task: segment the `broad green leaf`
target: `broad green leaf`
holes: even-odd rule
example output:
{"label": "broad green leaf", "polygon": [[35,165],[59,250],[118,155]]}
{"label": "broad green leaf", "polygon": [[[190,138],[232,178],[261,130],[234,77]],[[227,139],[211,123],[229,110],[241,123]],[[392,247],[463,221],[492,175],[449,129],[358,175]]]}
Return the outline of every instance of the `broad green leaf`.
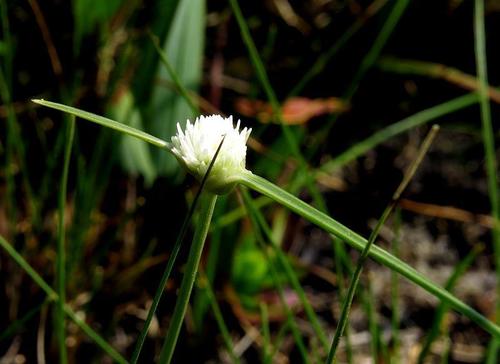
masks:
{"label": "broad green leaf", "polygon": [[[178,5],[175,16],[163,48],[165,54],[182,84],[187,88],[194,91],[198,89],[201,78],[205,28],[205,0],[181,0]],[[177,121],[184,125],[186,120],[195,116],[185,99],[173,90],[165,86],[164,82],[158,82],[154,87],[150,107],[148,111],[149,118],[146,126],[148,131],[167,141],[175,132]],[[153,159],[159,174],[172,175],[178,171],[179,165],[172,155],[159,151],[153,151]],[[157,81],[171,81],[168,71],[160,63],[157,74]]]}

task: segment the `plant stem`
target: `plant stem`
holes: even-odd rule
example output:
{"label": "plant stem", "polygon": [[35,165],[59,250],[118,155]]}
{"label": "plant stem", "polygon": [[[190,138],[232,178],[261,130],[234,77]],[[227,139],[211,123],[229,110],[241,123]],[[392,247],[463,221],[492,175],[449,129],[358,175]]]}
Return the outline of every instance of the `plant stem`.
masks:
{"label": "plant stem", "polygon": [[[340,340],[344,332],[347,322],[350,310],[357,288],[365,262],[368,258],[370,249],[377,238],[380,230],[392,211],[404,190],[414,175],[418,167],[422,161],[437,133],[440,127],[434,126],[433,127],[424,141],[415,159],[409,167],[393,196],[391,201],[382,214],[366,245],[363,249],[355,271],[351,279],[351,283],[348,290],[347,295],[343,302],[342,312],[339,321],[326,362],[328,364],[333,363]],[[373,336],[371,340],[376,340]]]}
{"label": "plant stem", "polygon": [[223,315],[214,292],[211,286],[211,284],[206,274],[200,271],[199,282],[200,280],[200,285],[204,287],[214,315],[214,317],[220,330],[225,344],[227,348],[229,354],[233,363],[237,364],[241,363],[237,355],[234,350],[234,345],[231,338],[229,331],[223,317]]}
{"label": "plant stem", "polygon": [[299,95],[304,88],[312,79],[320,74],[334,57],[365,24],[372,17],[387,3],[387,0],[374,0],[362,15],[361,14],[358,18],[349,28],[344,31],[338,40],[324,53],[317,58],[313,65],[310,66],[302,77],[288,94],[288,98],[289,98]]}
{"label": "plant stem", "polygon": [[[423,344],[416,363],[419,364],[424,364],[426,357],[429,353],[433,342],[440,334],[441,327],[444,325],[448,326],[444,319],[446,314],[448,313],[448,308],[445,303],[441,302],[437,308],[434,315],[431,328],[429,329]],[[458,281],[475,260],[480,252],[484,251],[484,246],[480,245],[476,245],[473,250],[471,250],[465,258],[457,264],[445,285],[445,289],[451,292],[453,291]],[[444,330],[448,332],[448,329]]]}
{"label": "plant stem", "polygon": [[[400,310],[399,289],[399,277],[395,271],[391,271],[391,305],[392,309],[391,322],[391,335],[393,347],[393,354],[390,363],[392,364],[396,364],[400,363],[400,339],[399,335],[400,317],[399,308]],[[402,220],[400,207],[398,207],[395,212],[394,223],[394,233],[395,235],[391,245],[391,252],[395,257],[399,257],[400,253],[399,254]]]}
{"label": "plant stem", "polygon": [[[488,190],[491,207],[493,221],[492,238],[496,270],[497,286],[497,292],[495,312],[495,320],[497,324],[500,323],[500,202],[498,188],[497,163],[495,155],[495,145],[488,91],[487,59],[486,54],[486,40],[484,16],[484,0],[475,0],[474,5],[474,24],[476,65],[479,84],[480,110],[481,114],[483,143],[485,152],[487,178],[488,184]],[[500,340],[493,339],[492,343],[488,348],[489,354],[487,359],[491,362],[497,362],[498,349],[500,345]]]}
{"label": "plant stem", "polygon": [[272,235],[271,229],[263,216],[253,202],[248,191],[246,190],[242,190],[242,194],[245,202],[252,206],[250,206],[255,223],[262,231],[263,238],[269,243],[275,253],[278,260],[289,282],[295,291],[303,307],[309,321],[325,352],[328,350],[329,346],[327,336],[307,297],[305,292],[301,285],[296,273],[288,260],[286,254],[275,240]]}
{"label": "plant stem", "polygon": [[65,318],[64,307],[66,299],[66,266],[65,229],[65,211],[68,177],[72,146],[75,128],[75,117],[71,115],[69,123],[66,126],[66,144],[64,154],[63,169],[61,177],[58,201],[58,231],[56,272],[57,280],[57,290],[59,298],[57,302],[56,317],[56,328],[58,340],[60,364],[67,363],[67,356],[65,328]]}
{"label": "plant stem", "polygon": [[148,313],[145,323],[142,329],[132,355],[131,364],[137,363],[140,353],[152,320],[160,301],[166,284],[180,249],[182,242],[187,231],[192,217],[197,206],[209,175],[221,150],[225,137],[223,136],[217,149],[200,184],[200,187],[196,195],[185,219],[171,253],[168,262],[157,289],[151,306]]}
{"label": "plant stem", "polygon": [[161,364],[170,363],[172,358],[190,297],[192,290],[195,281],[199,263],[215,205],[217,196],[210,193],[204,193],[201,197],[201,209],[199,222],[197,223],[195,232],[186,267],[171,322],[164,343],[161,353],[159,363]]}
{"label": "plant stem", "polygon": [[[338,237],[357,250],[363,250],[367,243],[367,240],[345,226],[299,199],[263,178],[249,172],[245,172],[239,176],[239,182],[247,187],[265,195],[271,198],[326,231]],[[500,327],[460,300],[441,287],[440,287],[410,266],[378,246],[373,246],[368,255],[380,263],[399,273],[411,281],[446,303],[451,307],[469,318],[491,334],[500,338]]]}
{"label": "plant stem", "polygon": [[387,42],[408,5],[410,1],[408,0],[398,0],[395,4],[382,28],[374,41],[372,46],[363,59],[353,79],[344,96],[345,100],[350,100],[355,93],[361,81],[366,73],[376,61]]}

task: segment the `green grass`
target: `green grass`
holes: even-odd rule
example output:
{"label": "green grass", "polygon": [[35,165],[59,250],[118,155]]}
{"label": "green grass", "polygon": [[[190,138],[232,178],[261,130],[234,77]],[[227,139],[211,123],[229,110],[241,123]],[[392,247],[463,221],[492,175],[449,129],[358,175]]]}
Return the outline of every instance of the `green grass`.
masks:
{"label": "green grass", "polygon": [[[488,81],[485,26],[484,21],[484,2],[479,0],[475,0],[474,5],[474,22],[475,44],[475,52],[477,73],[479,85],[480,107],[482,126],[482,133],[486,162],[486,168],[489,196],[493,221],[492,238],[493,242],[497,280],[496,307],[495,314],[497,323],[500,323],[500,209],[499,188],[497,170],[498,165],[496,159],[494,133],[492,123],[488,90],[489,86]],[[497,362],[500,340],[494,338],[489,348],[489,353],[488,362],[491,363]]]}
{"label": "green grass", "polygon": [[[485,361],[496,364],[500,339],[500,299],[496,301],[496,322],[489,319],[451,293],[459,279],[478,257],[490,258],[485,251],[474,248],[456,267],[443,288],[401,260],[400,238],[396,237],[388,251],[373,244],[395,201],[383,214],[368,240],[333,218],[331,211],[354,211],[358,219],[373,210],[368,197],[353,206],[340,205],[344,197],[367,183],[356,176],[370,171],[369,160],[383,158],[386,149],[401,148],[401,160],[414,145],[400,146],[405,134],[424,131],[429,123],[446,119],[456,134],[456,124],[469,122],[471,107],[479,106],[488,193],[494,225],[492,231],[495,268],[500,282],[500,208],[494,122],[490,102],[494,89],[488,81],[484,1],[476,0],[473,20],[477,76],[458,71],[460,60],[443,68],[440,60],[412,54],[418,61],[399,58],[400,45],[399,27],[418,10],[407,0],[376,0],[362,7],[341,1],[330,19],[336,28],[321,28],[324,18],[303,18],[313,26],[309,35],[293,25],[293,13],[302,18],[300,5],[293,3],[287,14],[281,7],[262,17],[243,1],[231,0],[215,10],[209,2],[172,1],[168,4],[115,1],[93,8],[78,0],[71,7],[75,33],[59,32],[65,26],[48,21],[46,30],[16,2],[0,1],[0,154],[2,166],[0,173],[0,245],[5,255],[5,297],[21,300],[13,310],[11,301],[0,336],[2,346],[19,334],[27,360],[33,360],[36,343],[28,337],[38,315],[50,305],[55,317],[47,322],[46,358],[60,363],[111,360],[120,363],[157,360],[164,364],[192,352],[192,361],[208,354],[195,346],[203,340],[224,345],[209,354],[223,353],[233,363],[259,356],[262,363],[273,363],[278,355],[295,355],[303,362],[331,361],[341,355],[354,364],[360,349],[351,345],[348,312],[358,299],[367,317],[366,328],[372,338],[368,354],[376,361],[402,362],[404,343],[398,338],[404,318],[398,277],[402,275],[440,300],[430,329],[426,333],[419,359],[424,362],[436,337],[452,338],[454,328],[443,323],[453,309],[492,335]],[[248,167],[258,166],[258,174],[242,173],[236,192],[217,199],[203,193],[203,185],[196,191],[168,150],[168,141],[175,124],[206,110],[221,109],[229,115],[236,98],[265,99],[277,125],[262,125],[252,118],[242,122],[254,128],[253,145],[261,145],[257,152],[249,150]],[[341,114],[322,116],[300,126],[287,125],[283,118],[282,101],[298,95],[313,99],[334,96],[337,89],[355,112],[374,107],[364,91],[373,92],[370,82],[389,74],[400,82],[404,100],[396,108],[406,117],[394,123],[391,112],[376,114],[378,124],[386,125],[362,140],[374,124],[352,120],[353,139],[345,141],[346,149],[330,156],[329,135],[342,139]],[[291,234],[300,230],[305,258],[315,248],[309,245],[308,229],[314,225],[325,233],[332,250],[314,260],[336,277],[334,286],[322,293],[344,307],[335,332],[335,315],[332,310],[317,312],[314,303],[316,287],[310,271],[302,272]],[[254,241],[268,271],[260,284],[277,300],[281,316],[276,319],[273,305],[262,302],[260,292],[243,297],[231,275],[243,237]],[[361,279],[368,257],[391,269],[391,314],[384,323],[370,279]],[[43,69],[44,59],[35,67],[20,55],[53,57],[50,42],[63,63],[62,73]],[[422,95],[444,78],[448,85],[474,91],[459,97],[452,90],[433,100]],[[242,335],[249,314],[259,332],[254,344],[242,352],[235,350],[235,343],[250,338]],[[287,40],[307,39],[311,54],[283,54]],[[319,182],[332,175],[340,176],[348,191],[332,191]],[[28,53],[19,21],[38,26]],[[41,80],[49,85],[36,89],[34,108],[25,98],[25,87]],[[50,2],[34,9],[38,19],[50,20],[54,5]],[[395,224],[396,234],[413,219],[398,211]],[[386,342],[381,332],[390,319],[393,342]],[[186,191],[188,211],[183,217],[177,205]],[[348,69],[339,68],[353,46],[357,59],[350,59]],[[190,249],[186,266],[177,262],[181,251]],[[384,192],[375,184],[369,187],[374,200]],[[34,283],[18,282],[11,272],[19,272]],[[465,165],[483,162],[464,155],[459,162]],[[441,360],[448,360],[453,344],[449,339]],[[183,222],[180,230],[172,229],[171,215]],[[243,312],[225,293],[235,291]],[[336,351],[343,334],[346,338],[343,353]],[[151,213],[150,209],[157,199],[165,204]],[[73,121],[77,118],[88,120],[102,128]],[[350,246],[362,253],[356,264]],[[333,39],[317,38],[317,34],[337,34]],[[192,218],[201,198],[202,214]],[[191,226],[195,232],[192,245],[187,242]],[[85,60],[94,43],[97,53]],[[396,50],[394,56],[385,56],[385,49]],[[479,124],[467,128],[478,135]],[[248,268],[249,280],[258,273]],[[376,105],[375,109],[389,109],[389,105]],[[385,92],[385,77],[378,87]],[[475,213],[476,205],[464,207]],[[72,37],[71,50],[64,49]],[[52,114],[46,107],[63,112]],[[203,254],[206,239],[209,250]]]}

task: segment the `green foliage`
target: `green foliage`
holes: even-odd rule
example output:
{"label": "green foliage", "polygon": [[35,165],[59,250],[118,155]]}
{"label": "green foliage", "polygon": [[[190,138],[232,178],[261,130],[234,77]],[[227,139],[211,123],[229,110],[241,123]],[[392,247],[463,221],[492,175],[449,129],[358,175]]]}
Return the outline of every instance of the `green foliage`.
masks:
{"label": "green foliage", "polygon": [[[120,144],[120,156],[122,165],[126,171],[133,175],[143,175],[147,186],[150,186],[155,179],[157,175],[155,166],[152,160],[150,150],[146,144],[139,140],[130,136],[122,136]],[[134,102],[133,95],[128,91],[123,94],[115,105],[111,108],[110,113],[113,119],[120,120],[125,124],[136,129],[140,130],[144,129],[141,114]]]}
{"label": "green foliage", "polygon": [[75,44],[78,45],[76,49],[78,49],[81,42],[84,37],[93,32],[99,27],[105,25],[117,11],[126,0],[107,0],[103,1],[99,0],[73,0],[73,13],[75,25],[74,38]]}
{"label": "green foliage", "polygon": [[[204,45],[205,23],[205,0],[181,0],[178,5],[175,16],[163,46],[164,53],[169,60],[173,69],[184,86],[193,91],[197,91],[201,80],[201,75]],[[165,81],[171,85],[173,81],[165,67],[160,64],[152,88],[151,102],[147,109],[147,119],[146,126],[147,130],[161,138],[167,140],[175,133],[177,123],[184,124],[186,119],[191,119],[196,116],[185,99],[170,87],[165,85]],[[153,160],[159,175],[172,175],[179,171],[179,165],[173,156],[162,151],[153,150]]]}

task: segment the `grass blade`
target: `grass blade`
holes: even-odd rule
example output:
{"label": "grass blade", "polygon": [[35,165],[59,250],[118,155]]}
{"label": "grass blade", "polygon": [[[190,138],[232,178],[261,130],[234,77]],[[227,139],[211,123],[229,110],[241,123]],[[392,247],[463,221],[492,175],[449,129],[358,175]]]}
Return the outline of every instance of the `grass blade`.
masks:
{"label": "grass blade", "polygon": [[[339,238],[357,250],[363,250],[367,243],[367,240],[345,226],[330,217],[307,204],[301,200],[261,177],[248,172],[240,176],[239,182],[245,186],[269,197],[321,228],[333,235]],[[437,285],[412,267],[392,255],[383,249],[377,246],[373,246],[370,250],[369,255],[378,262],[399,273],[411,281],[441,300],[447,302],[452,308],[466,316],[476,323],[485,330],[496,337],[500,338],[500,327],[460,300],[441,287]]]}
{"label": "grass blade", "polygon": [[[0,237],[0,246],[30,277],[45,293],[48,299],[52,301],[58,302],[59,298],[57,294],[43,279],[29,264],[1,235]],[[123,364],[129,363],[113,348],[97,333],[89,326],[77,316],[73,310],[68,305],[64,305],[64,311],[86,334],[112,358],[118,363]]]}
{"label": "grass blade", "polygon": [[326,363],[329,364],[333,363],[340,340],[344,332],[347,322],[350,310],[357,288],[365,262],[368,258],[370,249],[375,242],[382,227],[394,208],[402,193],[414,175],[418,167],[422,161],[437,133],[440,127],[434,126],[429,133],[423,142],[421,147],[415,159],[409,167],[404,176],[402,181],[395,192],[390,203],[382,214],[370,236],[367,243],[363,249],[357,264],[356,269],[351,278],[351,282],[345,299],[344,300],[341,314]]}
{"label": "grass blade", "polygon": [[398,0],[395,4],[387,19],[369,51],[363,59],[351,83],[344,96],[348,101],[355,94],[360,82],[366,73],[374,64],[379,56],[389,37],[391,35],[410,1],[408,0]]}
{"label": "grass blade", "polygon": [[391,138],[408,130],[427,123],[440,117],[459,110],[477,103],[479,99],[476,93],[472,93],[459,97],[419,112],[400,121],[383,128],[364,140],[354,144],[353,146],[340,154],[330,161],[324,164],[320,167],[321,172],[329,173],[341,166],[353,160]]}
{"label": "grass blade", "polygon": [[[497,292],[495,312],[496,322],[500,324],[500,207],[497,165],[495,149],[494,133],[492,124],[489,98],[486,47],[486,40],[484,14],[484,0],[474,0],[474,17],[475,51],[476,65],[479,84],[480,108],[482,124],[482,134],[485,153],[488,190],[493,221],[492,237],[494,250],[497,283]],[[498,351],[500,344],[500,340],[494,338],[488,348],[488,362],[495,363],[498,359]]]}
{"label": "grass blade", "polygon": [[167,148],[168,143],[165,141],[142,131],[121,123],[101,116],[66,105],[40,99],[34,99],[33,102],[37,104],[58,110],[95,123],[118,131],[125,134],[135,137],[161,148]]}
{"label": "grass blade", "polygon": [[199,263],[204,245],[208,232],[210,223],[217,198],[216,195],[209,193],[203,193],[201,197],[200,208],[200,219],[196,227],[195,233],[189,254],[188,259],[179,291],[179,293],[170,324],[161,352],[159,363],[161,364],[170,363],[172,358],[185,314],[196,276]]}
{"label": "grass blade", "polygon": [[57,288],[59,299],[57,303],[56,328],[58,339],[60,363],[67,363],[66,337],[65,330],[65,320],[64,307],[66,299],[66,244],[65,239],[66,235],[65,224],[65,213],[69,167],[74,134],[75,130],[75,117],[72,116],[70,122],[66,126],[66,144],[64,154],[63,167],[59,189],[58,204],[58,234],[56,266]]}
{"label": "grass blade", "polygon": [[327,52],[319,56],[315,63],[310,67],[308,69],[302,77],[288,94],[288,98],[299,95],[308,83],[316,76],[320,75],[329,62],[348,42],[363,26],[367,21],[370,18],[377,13],[379,9],[383,7],[387,2],[387,0],[375,0],[366,10],[364,14],[359,17],[341,36],[330,48]]}
{"label": "grass blade", "polygon": [[259,215],[248,192],[242,189],[242,195],[245,206],[248,212],[249,217],[252,224],[256,239],[260,246],[268,262],[269,271],[277,289],[279,296],[287,317],[287,321],[301,356],[304,363],[309,363],[308,352],[303,341],[292,311],[286,300],[283,286],[278,276],[276,269],[272,263],[271,265],[271,259],[265,243],[264,235],[266,234],[259,221],[258,216]]}
{"label": "grass blade", "polygon": [[240,363],[239,359],[234,351],[233,344],[232,340],[230,336],[229,331],[225,322],[219,305],[207,276],[203,273],[200,272],[200,277],[199,275],[200,282],[203,287],[204,288],[211,306],[213,313],[220,331],[222,335],[223,339],[233,363]]}
{"label": "grass blade", "polygon": [[[340,340],[344,332],[351,307],[365,262],[368,258],[371,246],[374,244],[382,227],[392,211],[403,191],[413,177],[422,160],[429,149],[439,129],[438,127],[434,126],[429,133],[423,142],[419,152],[417,156],[406,172],[401,183],[396,190],[389,204],[378,221],[376,226],[361,253],[354,273],[351,278],[351,283],[347,291],[347,295],[343,303],[339,321],[328,356],[325,363],[332,364],[335,357]],[[372,337],[372,342],[376,340]],[[374,349],[374,354],[377,352]]]}
{"label": "grass blade", "polygon": [[[417,364],[423,364],[430,351],[432,344],[440,333],[441,326],[449,307],[443,302],[441,302],[436,311],[433,319],[432,320],[432,325],[426,337],[419,355],[418,358]],[[445,289],[452,292],[459,278],[464,274],[467,269],[475,260],[478,255],[484,248],[483,246],[476,246],[455,268],[445,285]]]}
{"label": "grass blade", "polygon": [[223,137],[201,182],[200,187],[196,195],[185,219],[171,253],[168,262],[157,289],[150,308],[144,325],[142,329],[132,355],[131,364],[137,363],[139,357],[148,331],[153,317],[161,299],[165,287],[180,249],[182,242],[187,231],[192,217],[196,208],[197,208],[200,197],[210,173],[215,163],[215,161],[222,147],[225,137]]}
{"label": "grass blade", "polygon": [[[393,364],[398,364],[400,361],[400,340],[399,335],[400,319],[400,315],[399,311],[400,307],[399,291],[399,277],[395,271],[391,271],[391,305],[392,309],[391,320],[391,330],[392,346],[393,352],[391,362]],[[391,252],[397,259],[399,256],[402,220],[400,207],[397,207],[394,216],[394,238],[391,245]]]}
{"label": "grass blade", "polygon": [[[262,215],[253,202],[252,203],[252,207],[254,218],[259,227],[263,233],[266,241],[268,241],[277,257],[289,282],[297,294],[300,301],[303,307],[307,317],[315,333],[319,339],[325,351],[328,349],[328,342],[326,334],[321,326],[318,318],[309,302],[296,274],[283,251],[274,239],[270,228]],[[252,201],[250,196],[247,190],[241,190],[245,201]]]}

